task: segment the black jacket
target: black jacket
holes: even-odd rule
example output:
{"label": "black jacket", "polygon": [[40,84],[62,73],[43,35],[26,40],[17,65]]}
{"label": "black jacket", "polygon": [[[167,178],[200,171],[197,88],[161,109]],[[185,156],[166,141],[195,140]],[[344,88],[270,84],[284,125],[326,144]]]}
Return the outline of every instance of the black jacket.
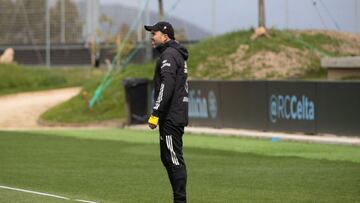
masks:
{"label": "black jacket", "polygon": [[154,82],[154,103],[152,115],[159,117],[159,122],[160,124],[166,120],[170,120],[175,126],[186,126],[188,123],[188,95],[187,72],[187,65],[186,61],[188,58],[188,50],[173,40],[170,41],[157,48],[160,53],[160,56],[156,64],[153,82]]}

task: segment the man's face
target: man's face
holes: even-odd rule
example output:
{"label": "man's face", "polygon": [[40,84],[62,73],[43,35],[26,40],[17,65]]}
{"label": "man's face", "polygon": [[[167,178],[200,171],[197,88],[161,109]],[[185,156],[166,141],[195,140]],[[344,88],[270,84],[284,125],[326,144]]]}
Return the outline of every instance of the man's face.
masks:
{"label": "man's face", "polygon": [[160,45],[164,44],[168,39],[167,35],[162,33],[161,31],[151,31],[151,36],[152,34],[151,41],[152,47],[155,48],[159,46]]}

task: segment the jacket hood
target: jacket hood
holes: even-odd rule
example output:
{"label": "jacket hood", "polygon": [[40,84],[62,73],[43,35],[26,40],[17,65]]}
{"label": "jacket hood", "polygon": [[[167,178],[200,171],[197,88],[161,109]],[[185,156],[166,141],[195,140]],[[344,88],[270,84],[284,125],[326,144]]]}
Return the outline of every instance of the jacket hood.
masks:
{"label": "jacket hood", "polygon": [[161,53],[162,52],[168,47],[171,47],[175,49],[183,56],[184,60],[187,60],[189,56],[188,51],[185,47],[181,45],[174,40],[170,40],[170,41],[161,46],[158,47],[158,49]]}

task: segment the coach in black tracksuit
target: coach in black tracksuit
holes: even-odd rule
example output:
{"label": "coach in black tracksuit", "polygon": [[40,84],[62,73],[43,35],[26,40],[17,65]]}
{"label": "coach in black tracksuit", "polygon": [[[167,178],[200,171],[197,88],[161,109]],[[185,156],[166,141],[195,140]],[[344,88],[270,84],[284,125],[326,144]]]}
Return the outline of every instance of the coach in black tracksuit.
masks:
{"label": "coach in black tracksuit", "polygon": [[154,105],[152,114],[148,121],[150,128],[154,129],[159,124],[161,160],[167,171],[170,182],[173,190],[174,202],[186,202],[186,182],[187,178],[186,167],[182,151],[183,146],[182,137],[184,133],[184,128],[188,122],[188,96],[187,73],[187,66],[186,61],[188,58],[188,51],[182,46],[175,41],[174,31],[172,25],[167,22],[159,22],[152,26],[145,26],[146,31],[151,31],[152,36],[151,38],[152,46],[160,52],[160,56],[156,64],[154,76]]}

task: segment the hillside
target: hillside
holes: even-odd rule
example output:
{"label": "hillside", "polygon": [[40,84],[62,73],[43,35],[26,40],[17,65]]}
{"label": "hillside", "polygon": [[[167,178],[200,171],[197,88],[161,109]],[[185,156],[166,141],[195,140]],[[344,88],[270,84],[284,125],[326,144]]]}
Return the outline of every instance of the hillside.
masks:
{"label": "hillside", "polygon": [[[279,79],[326,79],[326,71],[320,67],[320,58],[326,56],[341,56],[360,55],[360,36],[353,34],[329,31],[288,31],[270,30],[270,36],[266,38],[260,38],[254,41],[250,39],[252,31],[244,31],[229,33],[225,35],[213,38],[209,38],[189,47],[190,56],[189,63],[189,79],[270,79],[274,80]],[[114,119],[121,119],[125,117],[124,106],[124,90],[121,84],[122,80],[127,77],[143,77],[151,79],[153,74],[153,62],[142,65],[131,65],[124,71],[115,74],[111,86],[104,91],[100,103],[96,105],[93,109],[88,109],[87,104],[100,81],[93,81],[86,84],[82,94],[63,104],[54,108],[42,115],[42,119],[48,122],[73,123],[88,123]]]}
{"label": "hillside", "polygon": [[189,63],[192,68],[191,77],[205,79],[213,78],[222,79],[322,79],[326,78],[326,71],[320,68],[320,61],[321,57],[334,56],[345,56],[360,55],[360,35],[330,31],[286,31],[270,30],[268,38],[260,38],[254,41],[250,39],[252,32],[248,31],[231,33],[225,35],[218,38],[209,39],[201,42],[191,48],[191,57]]}

